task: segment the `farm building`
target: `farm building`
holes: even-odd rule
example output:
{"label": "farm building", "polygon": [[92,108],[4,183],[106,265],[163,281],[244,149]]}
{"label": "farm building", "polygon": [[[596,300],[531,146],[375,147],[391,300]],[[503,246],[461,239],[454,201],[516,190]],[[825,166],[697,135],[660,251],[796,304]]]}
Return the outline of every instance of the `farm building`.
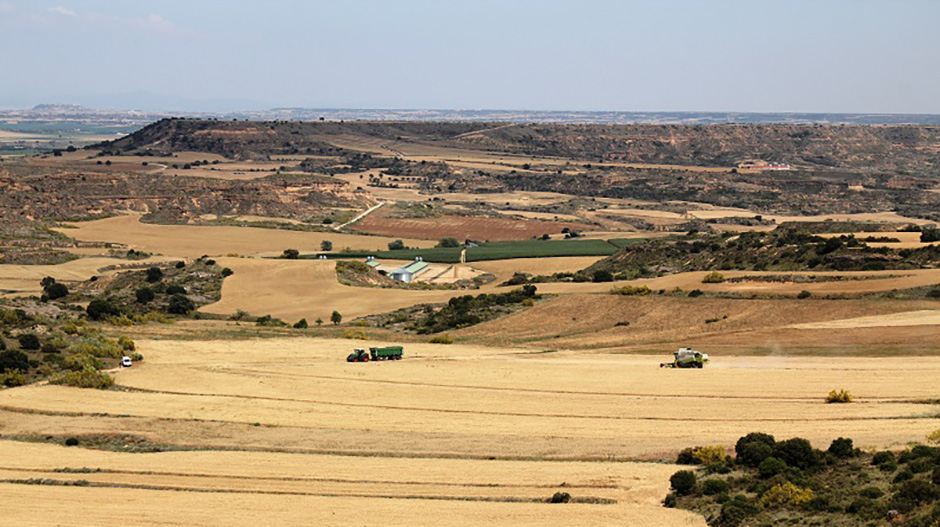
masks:
{"label": "farm building", "polygon": [[379,268],[381,264],[372,256],[367,257],[367,258],[365,263],[369,266],[375,269]]}
{"label": "farm building", "polygon": [[428,264],[419,258],[412,262],[390,273],[389,276],[393,279],[408,283],[412,282],[414,278],[425,272],[429,269]]}

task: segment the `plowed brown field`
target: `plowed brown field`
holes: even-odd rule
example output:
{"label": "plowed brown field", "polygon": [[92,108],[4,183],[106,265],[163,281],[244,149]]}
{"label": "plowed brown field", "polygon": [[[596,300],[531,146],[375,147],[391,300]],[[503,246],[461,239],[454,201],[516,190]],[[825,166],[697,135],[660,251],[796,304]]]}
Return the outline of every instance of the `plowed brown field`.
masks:
{"label": "plowed brown field", "polygon": [[373,234],[393,236],[404,236],[432,240],[438,240],[445,237],[454,237],[460,240],[466,239],[496,241],[522,240],[545,234],[558,234],[565,228],[579,231],[592,228],[589,225],[569,222],[552,222],[480,217],[448,216],[432,218],[390,218],[370,215],[355,224],[356,230]]}

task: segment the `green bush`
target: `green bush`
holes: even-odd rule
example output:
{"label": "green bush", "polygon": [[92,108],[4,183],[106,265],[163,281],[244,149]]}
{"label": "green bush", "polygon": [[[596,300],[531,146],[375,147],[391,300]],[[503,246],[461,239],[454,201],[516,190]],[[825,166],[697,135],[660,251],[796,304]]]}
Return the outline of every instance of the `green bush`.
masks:
{"label": "green bush", "polygon": [[750,517],[758,513],[760,509],[753,500],[743,495],[737,495],[723,504],[721,510],[716,526],[721,527],[737,527],[741,525]]}
{"label": "green bush", "polygon": [[441,239],[437,245],[437,247],[446,248],[453,248],[461,246],[459,242],[455,237],[446,237]]}
{"label": "green bush", "polygon": [[875,454],[872,459],[872,464],[876,465],[876,466],[895,461],[895,456],[893,452],[887,451],[882,451]]}
{"label": "green bush", "polygon": [[282,258],[289,259],[298,259],[299,257],[299,251],[295,249],[285,249],[282,254]]}
{"label": "green bush", "polygon": [[26,372],[29,368],[29,359],[27,355],[18,350],[6,350],[0,353],[0,372],[4,373],[14,371],[19,371]]}
{"label": "green bush", "polygon": [[405,249],[405,245],[403,241],[399,239],[393,241],[388,243],[388,249],[391,251],[401,250]]}
{"label": "green bush", "polygon": [[703,277],[702,283],[708,284],[717,283],[721,283],[725,281],[725,278],[723,274],[717,271],[712,271]]}
{"label": "green bush", "polygon": [[802,290],[801,292],[797,294],[797,298],[800,299],[804,299],[809,298],[812,294],[812,293],[806,290]]}
{"label": "green bush", "polygon": [[828,452],[838,458],[843,459],[853,457],[856,453],[854,448],[852,439],[839,437],[831,442]]}
{"label": "green bush", "polygon": [[866,487],[859,492],[860,496],[870,499],[875,500],[883,496],[885,491],[877,487]]}
{"label": "green bush", "polygon": [[196,308],[195,303],[183,294],[174,294],[170,299],[168,304],[167,311],[172,314],[187,315]]}
{"label": "green bush", "polygon": [[613,275],[610,271],[604,270],[598,270],[593,273],[592,277],[592,281],[596,283],[603,282],[612,282],[614,279]]}
{"label": "green bush", "polygon": [[669,493],[664,499],[662,503],[664,507],[669,508],[675,508],[677,505],[677,495],[674,493]]}
{"label": "green bush", "polygon": [[436,335],[429,340],[429,343],[440,344],[453,344],[453,338],[449,335],[445,333],[445,334]]}
{"label": "green bush", "polygon": [[309,327],[307,322],[305,318],[303,318],[296,322],[293,326],[294,329],[306,329]]}
{"label": "green bush", "polygon": [[761,478],[767,479],[783,473],[788,469],[786,463],[779,459],[774,457],[768,457],[761,462],[758,467],[758,473]]}
{"label": "green bush", "polygon": [[72,386],[82,388],[106,389],[110,387],[114,384],[114,380],[109,374],[97,370],[93,368],[86,368],[81,370],[64,372],[51,377],[49,382],[53,384]]}
{"label": "green bush", "polygon": [[696,477],[694,472],[689,470],[682,470],[673,474],[670,479],[671,488],[679,495],[687,495],[693,492],[696,485]]}
{"label": "green bush", "polygon": [[736,442],[735,449],[738,463],[750,467],[756,467],[771,455],[776,442],[774,436],[763,433],[751,433],[742,437]]}
{"label": "green bush", "polygon": [[233,270],[227,267],[226,267],[221,270],[221,274],[223,278],[226,277],[230,276],[234,274]]}
{"label": "green bush", "polygon": [[117,316],[121,314],[119,308],[109,301],[101,299],[93,299],[86,308],[86,312],[91,320],[101,320],[109,316]]}
{"label": "green bush", "polygon": [[65,297],[69,294],[69,290],[64,284],[58,283],[53,283],[43,289],[45,296],[50,300],[54,300]]}
{"label": "green bush", "polygon": [[33,333],[25,333],[18,336],[17,338],[20,348],[24,350],[37,350],[41,348],[41,343],[37,335]]}
{"label": "green bush", "polygon": [[12,370],[0,374],[0,385],[7,387],[14,387],[26,384],[26,377],[21,371]]}
{"label": "green bush", "polygon": [[713,478],[702,481],[702,493],[710,496],[728,492],[730,487],[727,482],[721,479]]}
{"label": "green bush", "polygon": [[135,291],[136,302],[140,304],[147,304],[155,299],[155,294],[153,290],[148,287],[141,287]]}
{"label": "green bush", "polygon": [[820,459],[817,453],[812,447],[808,440],[801,438],[794,438],[776,443],[773,453],[773,456],[784,462],[789,466],[804,469],[814,467],[820,465]]}
{"label": "green bush", "polygon": [[134,342],[130,337],[124,336],[120,336],[117,341],[119,346],[121,347],[123,351],[133,351],[137,348]]}
{"label": "green bush", "polygon": [[187,291],[183,286],[176,284],[171,284],[165,287],[165,293],[170,296],[175,295],[185,295]]}
{"label": "green bush", "polygon": [[162,280],[164,275],[162,270],[157,267],[149,267],[146,272],[146,281],[152,283],[158,282]]}
{"label": "green bush", "polygon": [[568,503],[571,499],[570,493],[565,492],[556,492],[550,499],[550,503]]}

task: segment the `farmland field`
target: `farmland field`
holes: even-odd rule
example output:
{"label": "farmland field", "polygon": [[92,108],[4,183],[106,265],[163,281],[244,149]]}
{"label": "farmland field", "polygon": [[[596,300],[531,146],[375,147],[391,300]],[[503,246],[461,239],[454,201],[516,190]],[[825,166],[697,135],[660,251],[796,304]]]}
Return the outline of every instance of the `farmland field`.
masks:
{"label": "farmland field", "polygon": [[[800,435],[822,444],[840,435],[851,435],[862,448],[896,446],[940,426],[934,405],[915,401],[933,396],[940,358],[919,358],[920,369],[913,371],[888,359],[859,359],[846,371],[837,358],[725,358],[703,371],[660,370],[657,357],[566,352],[543,355],[522,349],[406,344],[407,359],[396,363],[348,364],[342,358],[356,341],[297,338],[241,341],[139,341],[146,362],[115,375],[124,390],[107,392],[48,386],[31,386],[0,392],[3,467],[0,493],[8,507],[5,517],[70,525],[69,510],[82,509],[82,523],[136,525],[248,525],[253,521],[359,522],[404,525],[417,513],[443,515],[445,524],[485,521],[497,525],[703,525],[701,518],[659,506],[675,466],[651,462],[704,438],[727,447],[747,431],[762,430],[782,436]],[[861,404],[825,405],[821,397],[835,385],[851,388]],[[82,444],[107,439],[105,451],[61,447],[62,437],[77,437]],[[577,502],[558,506],[538,502],[563,489]],[[164,452],[126,453],[149,443]],[[49,505],[29,512],[26,505],[40,499]],[[685,410],[690,403],[700,408],[693,416]],[[241,515],[246,503],[253,512]]]}
{"label": "farmland field", "polygon": [[578,231],[590,229],[589,225],[578,223],[503,219],[497,218],[449,216],[433,218],[388,218],[371,215],[356,223],[355,229],[369,234],[404,236],[414,238],[437,240],[446,237],[455,237],[459,239],[502,241],[527,239],[545,234],[556,234],[567,228]]}

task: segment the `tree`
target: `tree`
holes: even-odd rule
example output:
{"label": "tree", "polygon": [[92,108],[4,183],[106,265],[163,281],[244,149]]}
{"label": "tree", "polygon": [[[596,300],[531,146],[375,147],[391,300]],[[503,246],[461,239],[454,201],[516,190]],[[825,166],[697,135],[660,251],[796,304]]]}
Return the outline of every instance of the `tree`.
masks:
{"label": "tree", "polygon": [[18,350],[7,350],[0,353],[0,372],[4,373],[15,370],[22,371],[27,371],[29,367],[29,360],[27,355]]}
{"label": "tree", "polygon": [[783,461],[789,466],[796,467],[802,469],[813,467],[819,464],[819,457],[808,440],[801,438],[793,438],[788,440],[776,443],[773,453],[773,456]]}
{"label": "tree", "polygon": [[234,274],[233,270],[227,267],[226,267],[222,269],[221,274],[223,278],[226,277],[230,276]]}
{"label": "tree", "polygon": [[673,474],[670,479],[671,488],[679,495],[686,495],[692,492],[696,484],[696,477],[693,471],[687,470],[682,470]]}
{"label": "tree", "polygon": [[405,249],[405,247],[404,242],[400,239],[398,239],[388,243],[388,249],[391,250],[400,250]]}
{"label": "tree", "polygon": [[327,240],[323,240],[321,243],[321,250],[324,251],[332,251],[333,249],[333,244],[332,242]]}
{"label": "tree", "polygon": [[592,282],[610,282],[614,280],[614,278],[611,272],[606,270],[598,270],[593,273]]}
{"label": "tree", "polygon": [[919,240],[923,243],[927,243],[940,241],[940,229],[934,228],[923,229]]}
{"label": "tree", "polygon": [[151,283],[160,282],[163,278],[163,273],[161,269],[157,267],[149,267],[146,272],[146,281]]}
{"label": "tree", "polygon": [[49,276],[45,276],[41,281],[40,284],[43,288],[49,287],[51,285],[56,283],[56,282],[55,278]]}
{"label": "tree", "polygon": [[298,259],[299,257],[299,251],[295,249],[287,249],[283,251],[282,257],[286,259]]}
{"label": "tree", "polygon": [[18,341],[21,349],[26,350],[36,350],[40,349],[41,344],[39,339],[37,335],[33,333],[25,333],[18,336]]}
{"label": "tree", "polygon": [[186,315],[195,309],[195,303],[183,294],[174,294],[170,298],[167,310],[169,313],[174,314]]}
{"label": "tree", "polygon": [[109,301],[101,299],[96,299],[91,301],[86,308],[86,312],[92,320],[100,320],[109,316],[116,316],[120,314],[119,308]]}
{"label": "tree", "polygon": [[155,299],[155,294],[153,290],[147,287],[143,287],[136,290],[135,294],[137,303],[143,304],[147,304]]}
{"label": "tree", "polygon": [[303,318],[292,326],[296,329],[306,329],[309,327],[307,322],[305,318]]}
{"label": "tree", "polygon": [[338,325],[342,320],[342,316],[339,312],[334,310],[331,315],[330,319],[331,321],[334,325]]}
{"label": "tree", "polygon": [[322,326],[323,322],[322,318],[320,318],[318,317],[315,322],[317,325],[318,326]]}
{"label": "tree", "polygon": [[69,293],[68,287],[61,283],[54,283],[49,285],[44,288],[44,292],[46,296],[49,300],[55,300],[67,296]]}
{"label": "tree", "polygon": [[452,237],[445,237],[440,240],[437,246],[444,248],[455,248],[460,246],[459,242],[456,238]]}

